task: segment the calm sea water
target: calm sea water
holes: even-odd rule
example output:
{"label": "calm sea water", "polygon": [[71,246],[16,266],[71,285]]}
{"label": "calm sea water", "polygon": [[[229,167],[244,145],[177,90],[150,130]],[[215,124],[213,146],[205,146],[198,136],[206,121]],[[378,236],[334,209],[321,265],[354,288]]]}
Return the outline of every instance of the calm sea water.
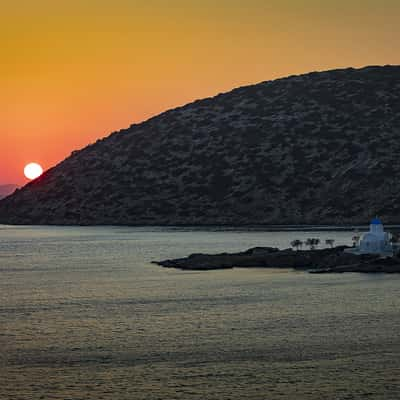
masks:
{"label": "calm sea water", "polygon": [[150,261],[186,255],[193,252],[212,252],[241,250],[260,245],[287,247],[292,239],[308,237],[334,238],[337,244],[349,244],[353,232],[285,232],[192,230],[185,229],[100,227],[92,228],[28,227],[0,227],[0,399],[150,399],[400,399],[400,276],[351,274],[317,275],[287,270],[243,269],[202,272],[185,272],[151,265]]}

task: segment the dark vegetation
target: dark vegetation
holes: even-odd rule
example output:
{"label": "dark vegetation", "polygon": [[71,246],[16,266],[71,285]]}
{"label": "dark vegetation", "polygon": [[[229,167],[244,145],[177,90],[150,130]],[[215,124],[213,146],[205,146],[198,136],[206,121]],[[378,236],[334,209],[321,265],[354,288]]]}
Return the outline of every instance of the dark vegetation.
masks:
{"label": "dark vegetation", "polygon": [[296,76],[241,88],[169,111],[142,123],[114,133],[79,151],[72,152],[71,156],[36,180],[0,202],[0,223],[31,224],[315,224],[346,224],[365,223],[376,213],[386,222],[396,223],[400,222],[400,67],[386,66],[339,70]]}

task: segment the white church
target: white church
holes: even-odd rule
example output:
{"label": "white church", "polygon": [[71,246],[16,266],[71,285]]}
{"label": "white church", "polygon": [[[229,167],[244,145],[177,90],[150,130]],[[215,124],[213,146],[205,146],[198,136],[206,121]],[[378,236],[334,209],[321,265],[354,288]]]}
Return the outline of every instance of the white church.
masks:
{"label": "white church", "polygon": [[345,251],[350,253],[357,254],[379,254],[383,256],[393,256],[394,250],[393,245],[391,241],[391,234],[385,231],[382,223],[379,218],[374,218],[371,222],[369,231],[364,234],[358,244],[354,247],[350,249],[346,249]]}

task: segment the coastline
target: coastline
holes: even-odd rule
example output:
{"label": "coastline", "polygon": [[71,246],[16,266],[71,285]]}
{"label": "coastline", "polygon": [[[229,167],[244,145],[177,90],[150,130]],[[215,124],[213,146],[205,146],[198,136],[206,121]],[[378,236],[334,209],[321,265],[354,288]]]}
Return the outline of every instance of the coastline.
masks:
{"label": "coastline", "polygon": [[[366,231],[370,228],[368,224],[346,224],[342,225],[336,224],[324,224],[320,225],[316,224],[270,224],[209,224],[145,224],[141,223],[137,224],[120,224],[116,223],[104,224],[65,224],[61,223],[57,224],[36,224],[4,223],[0,222],[0,226],[19,227],[23,226],[32,227],[126,227],[161,228],[175,230],[186,230],[195,231],[204,230],[221,231],[272,232],[303,232],[326,231]],[[400,224],[385,224],[386,228],[400,230]]]}

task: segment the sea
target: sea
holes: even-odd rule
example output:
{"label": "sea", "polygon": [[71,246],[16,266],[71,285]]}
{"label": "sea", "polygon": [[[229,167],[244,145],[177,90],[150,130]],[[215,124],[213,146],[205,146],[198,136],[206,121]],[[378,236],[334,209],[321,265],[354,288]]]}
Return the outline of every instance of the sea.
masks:
{"label": "sea", "polygon": [[0,226],[0,400],[56,399],[75,400],[128,400],[211,399],[216,400],[257,399],[400,399],[400,274],[311,274],[301,271],[255,268],[198,272],[163,268],[150,262],[202,252],[214,253],[244,250],[257,246],[289,247],[292,239],[320,238],[323,247],[326,239],[335,239],[335,245],[352,243],[353,230],[320,229],[285,229],[218,227],[56,227]]}

